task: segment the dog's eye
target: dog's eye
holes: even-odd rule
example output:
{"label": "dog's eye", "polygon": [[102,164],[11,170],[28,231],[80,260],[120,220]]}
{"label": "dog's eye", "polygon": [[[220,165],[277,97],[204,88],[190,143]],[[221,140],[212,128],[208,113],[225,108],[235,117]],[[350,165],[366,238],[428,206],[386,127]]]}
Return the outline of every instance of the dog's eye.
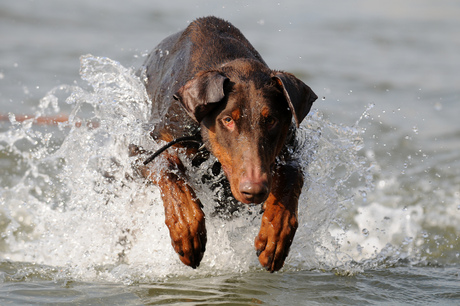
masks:
{"label": "dog's eye", "polygon": [[234,121],[231,117],[227,116],[222,119],[223,124],[228,128],[231,128],[231,130],[234,126]]}
{"label": "dog's eye", "polygon": [[273,117],[269,116],[270,117],[267,117],[265,122],[268,129],[272,129],[277,123],[277,119]]}

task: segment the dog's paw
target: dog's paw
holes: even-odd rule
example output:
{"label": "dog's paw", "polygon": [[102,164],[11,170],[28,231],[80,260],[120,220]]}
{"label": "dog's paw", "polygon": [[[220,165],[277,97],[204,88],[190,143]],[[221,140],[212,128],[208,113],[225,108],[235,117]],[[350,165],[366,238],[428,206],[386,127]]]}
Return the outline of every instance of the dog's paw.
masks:
{"label": "dog's paw", "polygon": [[167,210],[166,213],[166,224],[170,232],[171,242],[174,249],[183,263],[195,269],[199,266],[204,254],[207,241],[205,223],[205,216],[198,203],[185,203],[177,207],[172,212]]}
{"label": "dog's paw", "polygon": [[261,227],[258,235],[255,240],[255,246],[260,264],[271,272],[277,271],[281,269],[287,256],[298,225],[296,214],[279,206],[272,206],[271,209],[266,209],[263,215]]}

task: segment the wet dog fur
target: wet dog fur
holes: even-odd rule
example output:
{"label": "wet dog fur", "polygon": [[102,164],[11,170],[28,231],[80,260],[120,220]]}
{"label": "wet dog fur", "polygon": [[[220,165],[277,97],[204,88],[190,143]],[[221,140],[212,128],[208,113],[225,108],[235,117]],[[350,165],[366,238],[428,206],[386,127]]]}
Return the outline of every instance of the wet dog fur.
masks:
{"label": "wet dog fur", "polygon": [[[298,226],[298,201],[303,184],[303,173],[295,157],[285,148],[294,141],[295,130],[306,116],[317,97],[307,85],[290,73],[270,69],[259,54],[238,29],[224,20],[214,17],[206,17],[195,20],[184,30],[166,38],[151,52],[144,64],[147,90],[156,118],[163,118],[151,134],[156,140],[171,141],[180,137],[196,135],[203,143],[206,151],[216,157],[228,181],[227,185],[236,201],[245,204],[263,204],[263,214],[259,233],[255,239],[255,249],[261,265],[271,272],[279,270],[283,265]],[[187,179],[186,170],[176,150],[170,149],[161,154],[167,165],[158,176],[149,164],[142,168],[142,175],[160,187],[165,210],[165,221],[170,233],[172,245],[183,263],[194,268],[199,266],[206,248],[206,233],[205,218],[201,203]],[[200,149],[195,143],[178,143],[191,158],[197,155]]]}

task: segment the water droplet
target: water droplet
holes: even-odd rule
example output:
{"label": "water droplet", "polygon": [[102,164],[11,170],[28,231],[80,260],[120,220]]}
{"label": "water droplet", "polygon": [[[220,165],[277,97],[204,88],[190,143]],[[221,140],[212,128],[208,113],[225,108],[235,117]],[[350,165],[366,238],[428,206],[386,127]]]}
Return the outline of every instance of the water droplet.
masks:
{"label": "water droplet", "polygon": [[367,237],[369,234],[369,232],[365,227],[362,231],[363,235]]}
{"label": "water droplet", "polygon": [[367,192],[363,190],[360,190],[361,195],[363,198],[364,203],[367,199]]}
{"label": "water droplet", "polygon": [[418,127],[417,126],[413,126],[413,128],[412,129],[415,134],[418,134]]}
{"label": "water droplet", "polygon": [[413,237],[405,237],[405,238],[402,244],[405,245],[409,244],[413,241]]}

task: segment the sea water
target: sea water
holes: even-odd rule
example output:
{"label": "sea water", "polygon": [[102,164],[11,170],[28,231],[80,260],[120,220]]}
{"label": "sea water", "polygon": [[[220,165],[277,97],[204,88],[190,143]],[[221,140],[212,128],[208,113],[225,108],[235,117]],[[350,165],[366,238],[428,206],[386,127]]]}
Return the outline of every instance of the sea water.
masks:
{"label": "sea water", "polygon": [[[134,305],[155,303],[200,304],[224,303],[288,305],[309,304],[457,304],[460,298],[458,262],[459,258],[460,190],[458,123],[458,40],[456,34],[459,7],[455,2],[404,4],[393,2],[375,8],[357,0],[354,6],[317,4],[296,9],[282,2],[256,6],[261,16],[253,16],[250,6],[205,9],[198,5],[189,13],[175,11],[165,3],[154,8],[160,12],[149,16],[150,4],[98,6],[87,15],[51,3],[17,2],[2,5],[1,29],[9,29],[11,35],[1,36],[7,55],[0,57],[1,113],[9,118],[0,123],[0,299],[2,303],[49,303]],[[230,220],[213,215],[215,204],[206,185],[197,184],[197,178],[210,167],[212,160],[188,174],[204,205],[208,235],[207,251],[198,270],[183,266],[171,246],[158,188],[142,179],[135,170],[146,156],[129,157],[127,148],[132,143],[152,151],[163,144],[154,142],[148,135],[155,126],[142,78],[135,75],[140,64],[130,65],[135,59],[141,62],[149,51],[119,51],[109,41],[135,48],[151,48],[165,36],[187,25],[168,22],[167,15],[185,19],[211,13],[224,15],[243,30],[273,68],[284,68],[307,82],[320,97],[298,131],[299,149],[294,153],[300,159],[306,178],[299,206],[299,228],[283,270],[270,275],[259,266],[253,245],[260,223],[260,206],[247,207]],[[53,116],[63,113],[69,115],[69,122],[46,126],[35,124],[33,117]],[[106,27],[100,11],[117,21]],[[146,14],[128,20],[124,15],[140,11]],[[97,46],[97,55],[85,55],[89,46]],[[26,113],[32,118],[23,122],[15,119]],[[76,8],[86,8],[86,1],[75,3]],[[163,167],[160,156],[153,166]]]}

